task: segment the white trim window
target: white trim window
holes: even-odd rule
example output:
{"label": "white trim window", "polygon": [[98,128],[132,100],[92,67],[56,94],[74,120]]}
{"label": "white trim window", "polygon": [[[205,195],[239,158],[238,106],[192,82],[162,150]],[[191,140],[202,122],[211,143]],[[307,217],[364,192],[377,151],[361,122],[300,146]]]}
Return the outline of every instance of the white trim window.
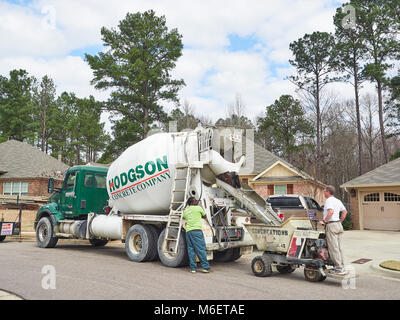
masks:
{"label": "white trim window", "polygon": [[27,196],[28,194],[28,182],[4,182],[3,185],[3,195],[14,195]]}
{"label": "white trim window", "polygon": [[380,193],[378,192],[374,192],[376,193],[371,193],[364,196],[364,202],[380,202]]}

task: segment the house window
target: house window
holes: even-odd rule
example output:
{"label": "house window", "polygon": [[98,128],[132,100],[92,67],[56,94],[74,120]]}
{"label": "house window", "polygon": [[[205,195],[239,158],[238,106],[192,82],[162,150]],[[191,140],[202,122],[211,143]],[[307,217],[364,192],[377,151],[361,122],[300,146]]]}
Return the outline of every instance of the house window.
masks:
{"label": "house window", "polygon": [[274,188],[274,194],[279,195],[283,195],[287,194],[287,185],[275,185]]}
{"label": "house window", "polygon": [[378,193],[372,193],[370,194],[369,194],[365,196],[364,197],[364,202],[379,202],[380,200],[380,194]]}
{"label": "house window", "polygon": [[400,202],[400,194],[389,193],[385,192],[384,195],[384,201],[389,202]]}
{"label": "house window", "polygon": [[27,196],[28,194],[28,182],[4,182],[3,185],[3,194],[6,195],[14,195]]}

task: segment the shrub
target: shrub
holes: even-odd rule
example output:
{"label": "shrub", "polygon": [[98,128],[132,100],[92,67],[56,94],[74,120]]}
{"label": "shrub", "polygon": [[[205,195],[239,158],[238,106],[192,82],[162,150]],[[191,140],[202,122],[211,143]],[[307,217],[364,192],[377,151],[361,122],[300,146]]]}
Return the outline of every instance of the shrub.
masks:
{"label": "shrub", "polygon": [[342,223],[344,230],[352,230],[353,226],[352,217],[351,219],[351,214],[349,211],[346,216],[346,217]]}

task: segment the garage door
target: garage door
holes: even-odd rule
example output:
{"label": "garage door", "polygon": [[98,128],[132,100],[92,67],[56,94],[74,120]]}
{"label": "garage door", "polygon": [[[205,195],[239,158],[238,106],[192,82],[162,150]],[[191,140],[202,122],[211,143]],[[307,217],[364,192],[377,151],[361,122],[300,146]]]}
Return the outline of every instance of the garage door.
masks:
{"label": "garage door", "polygon": [[400,229],[400,191],[381,191],[377,192],[362,192],[362,200],[364,227],[366,229],[376,230],[399,231]]}

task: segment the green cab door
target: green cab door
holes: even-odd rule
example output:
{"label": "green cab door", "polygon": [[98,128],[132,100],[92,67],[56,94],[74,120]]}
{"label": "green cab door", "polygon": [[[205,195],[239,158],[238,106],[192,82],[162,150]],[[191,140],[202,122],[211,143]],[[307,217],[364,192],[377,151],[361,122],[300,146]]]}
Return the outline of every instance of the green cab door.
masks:
{"label": "green cab door", "polygon": [[76,212],[76,183],[78,175],[78,171],[72,171],[67,174],[60,196],[60,208],[63,213],[67,216],[74,216]]}
{"label": "green cab door", "polygon": [[80,215],[86,215],[91,212],[99,214],[103,212],[103,208],[107,205],[108,195],[106,187],[106,173],[90,172],[85,172],[81,191],[78,196],[77,201],[78,199],[79,209]]}

